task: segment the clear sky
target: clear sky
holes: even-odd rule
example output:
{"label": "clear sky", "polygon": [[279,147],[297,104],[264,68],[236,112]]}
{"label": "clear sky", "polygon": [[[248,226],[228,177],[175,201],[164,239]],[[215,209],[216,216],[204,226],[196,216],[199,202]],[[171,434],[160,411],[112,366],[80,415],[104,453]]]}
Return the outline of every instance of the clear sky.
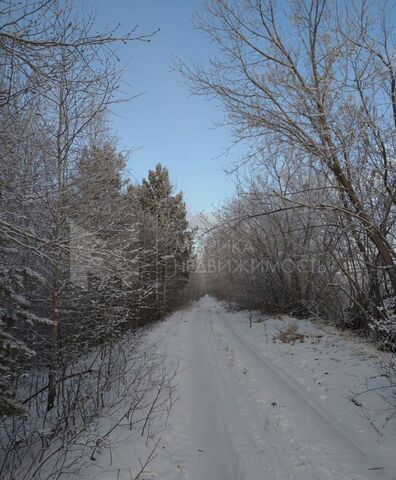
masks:
{"label": "clear sky", "polygon": [[120,32],[125,32],[137,24],[139,32],[146,33],[161,29],[148,44],[134,42],[121,48],[121,62],[125,63],[130,59],[125,71],[124,80],[130,84],[122,89],[129,95],[145,92],[130,103],[115,106],[114,125],[118,133],[121,148],[134,148],[127,166],[134,180],[140,180],[158,161],[169,168],[172,179],[178,189],[184,192],[190,212],[209,211],[220,204],[232,192],[233,182],[224,172],[223,167],[240,157],[241,151],[235,148],[227,156],[222,155],[231,143],[230,131],[225,128],[215,128],[213,122],[222,118],[222,112],[213,104],[200,97],[191,97],[179,73],[172,71],[172,57],[176,56],[184,60],[192,58],[205,61],[214,50],[206,36],[193,28],[192,17],[201,4],[201,0],[91,0],[96,10],[98,28],[113,26],[121,22]]}

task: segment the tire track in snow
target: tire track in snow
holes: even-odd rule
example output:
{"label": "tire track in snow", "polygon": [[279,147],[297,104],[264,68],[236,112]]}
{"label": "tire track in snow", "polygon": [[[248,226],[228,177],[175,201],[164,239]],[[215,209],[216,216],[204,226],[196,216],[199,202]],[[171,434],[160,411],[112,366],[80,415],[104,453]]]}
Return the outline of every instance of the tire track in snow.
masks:
{"label": "tire track in snow", "polygon": [[[226,313],[219,303],[209,298],[204,298],[189,311],[184,313],[184,321],[170,322],[167,336],[171,351],[176,352],[175,343],[182,352],[183,365],[188,368],[183,372],[180,384],[180,398],[174,407],[164,439],[165,449],[161,454],[163,465],[157,463],[155,478],[166,480],[387,480],[394,479],[384,472],[368,469],[382,464],[373,461],[371,452],[366,453],[356,440],[343,431],[327,413],[289,373],[279,368],[265,356],[258,346],[253,345],[233,323],[232,314]],[[278,401],[275,407],[270,405],[274,400]]]}
{"label": "tire track in snow", "polygon": [[[322,480],[332,479],[336,480],[340,478],[369,480],[382,479],[391,480],[395,478],[382,470],[374,470],[378,466],[382,466],[381,459],[377,459],[375,454],[371,451],[367,452],[360,447],[358,439],[352,438],[350,434],[341,430],[336,423],[329,416],[287,372],[273,363],[260,352],[242,335],[238,335],[231,323],[227,318],[227,312],[220,308],[215,308],[217,321],[214,325],[221,325],[225,339],[230,340],[235,349],[248,364],[254,366],[258,377],[268,388],[272,388],[275,396],[279,396],[286,405],[282,412],[282,416],[288,424],[289,430],[294,430],[294,437],[282,438],[282,434],[287,435],[287,431],[276,432],[280,437],[276,443],[281,446],[283,439],[285,449],[299,443],[307,445],[314,453],[308,451],[308,457],[303,461],[308,461],[314,478]],[[290,472],[290,478],[301,478],[295,476]]]}
{"label": "tire track in snow", "polygon": [[173,409],[169,418],[168,427],[163,436],[162,449],[161,454],[155,465],[155,478],[166,480],[234,480],[233,457],[228,433],[224,420],[221,403],[212,370],[212,363],[207,360],[211,355],[211,350],[204,327],[206,311],[195,308],[190,312],[185,312],[183,322],[174,322],[171,331],[167,334],[172,336],[171,342],[178,345],[176,349],[174,344],[169,350],[178,351],[181,356],[183,371],[179,380],[179,392],[180,396]]}

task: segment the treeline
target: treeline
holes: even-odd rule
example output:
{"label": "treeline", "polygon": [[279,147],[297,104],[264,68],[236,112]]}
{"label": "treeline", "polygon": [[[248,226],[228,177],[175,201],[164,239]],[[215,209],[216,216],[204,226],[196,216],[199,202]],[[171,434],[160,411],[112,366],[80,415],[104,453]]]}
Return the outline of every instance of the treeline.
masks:
{"label": "treeline", "polygon": [[392,5],[385,2],[334,2],[330,0],[304,0],[285,2],[270,0],[210,0],[198,19],[198,25],[218,47],[218,55],[211,59],[210,67],[179,65],[195,92],[219,100],[227,113],[225,122],[233,126],[236,142],[246,143],[249,153],[238,166],[237,187],[234,197],[218,214],[217,222],[210,230],[202,262],[211,291],[237,305],[269,311],[285,311],[300,315],[315,315],[378,337],[386,348],[396,348],[395,306],[396,282],[396,169],[395,156],[396,108],[395,13]]}
{"label": "treeline", "polygon": [[[149,41],[151,36],[138,35],[136,29],[120,37],[116,31],[100,34],[92,33],[94,17],[61,0],[18,2],[1,0],[0,8],[0,416],[4,421],[0,435],[3,452],[1,474],[11,454],[16,455],[16,430],[7,423],[6,417],[28,415],[33,404],[46,425],[50,424],[45,412],[57,407],[52,427],[59,429],[75,415],[83,415],[80,399],[84,392],[81,382],[85,374],[94,372],[98,399],[103,387],[104,363],[109,372],[114,345],[127,331],[136,330],[144,324],[164,317],[183,301],[183,290],[187,282],[192,240],[186,217],[186,208],[181,194],[175,194],[166,169],[159,164],[140,185],[131,184],[126,178],[126,156],[118,150],[106,117],[109,106],[120,98],[118,92],[121,76],[113,46],[132,41]],[[99,352],[98,361],[86,371],[78,368],[79,361],[94,351]],[[77,387],[71,387],[71,377],[80,382]],[[98,400],[95,404],[96,412],[102,403]]]}

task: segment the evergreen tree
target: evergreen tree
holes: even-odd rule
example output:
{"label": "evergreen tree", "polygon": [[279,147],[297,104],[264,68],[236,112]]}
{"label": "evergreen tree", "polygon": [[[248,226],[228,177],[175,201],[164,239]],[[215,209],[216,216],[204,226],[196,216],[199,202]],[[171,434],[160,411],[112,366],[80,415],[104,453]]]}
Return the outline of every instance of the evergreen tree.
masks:
{"label": "evergreen tree", "polygon": [[152,263],[148,266],[146,274],[156,286],[153,293],[156,317],[161,318],[173,309],[178,300],[188,278],[188,270],[192,247],[192,233],[188,228],[186,206],[181,192],[174,194],[168,170],[159,163],[154,170],[149,170],[148,178],[143,180],[140,190],[140,204],[150,219],[151,227],[151,239],[146,236],[145,241],[150,243],[152,251]]}
{"label": "evergreen tree", "polygon": [[26,360],[35,355],[34,351],[26,345],[24,339],[27,325],[32,326],[38,322],[48,322],[48,320],[39,317],[33,313],[29,297],[34,286],[42,282],[42,278],[35,272],[27,267],[16,267],[12,265],[15,252],[7,246],[7,242],[0,238],[0,416],[10,416],[21,415],[25,413],[25,409],[16,396],[16,380],[24,367]]}

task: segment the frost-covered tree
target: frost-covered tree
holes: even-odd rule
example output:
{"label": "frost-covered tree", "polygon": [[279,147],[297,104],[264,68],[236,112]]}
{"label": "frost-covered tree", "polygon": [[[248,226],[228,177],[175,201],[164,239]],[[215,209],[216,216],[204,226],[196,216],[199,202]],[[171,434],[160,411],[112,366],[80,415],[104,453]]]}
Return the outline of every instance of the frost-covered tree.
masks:
{"label": "frost-covered tree", "polygon": [[165,314],[172,309],[188,279],[189,268],[192,252],[192,234],[188,227],[186,207],[181,193],[174,194],[168,170],[159,163],[154,170],[149,171],[148,178],[143,180],[142,186],[139,190],[139,201],[148,218],[148,222],[143,227],[142,233],[143,242],[151,248],[151,259],[143,274],[156,284],[153,294],[155,301],[155,309],[157,318],[161,318]]}
{"label": "frost-covered tree", "polygon": [[8,265],[4,255],[5,249],[0,247],[0,259],[1,263],[0,272],[0,416],[10,416],[24,414],[25,410],[16,395],[16,386],[15,382],[23,364],[34,353],[21,338],[21,333],[26,328],[26,324],[32,325],[38,319],[29,309],[30,303],[25,294],[28,287],[28,280],[38,280],[35,274],[26,268],[16,268]]}
{"label": "frost-covered tree", "polygon": [[[242,192],[247,198],[238,205],[248,205],[247,212],[241,208],[234,223],[241,232],[244,221],[253,238],[259,232],[260,241],[273,257],[284,253],[293,261],[306,237],[311,240],[305,244],[308,254],[314,247],[319,248],[338,272],[336,278],[330,274],[326,289],[338,301],[326,302],[330,307],[337,306],[356,328],[367,330],[371,320],[384,316],[384,301],[396,296],[395,208],[396,188],[395,165],[396,90],[394,5],[388,2],[358,2],[352,6],[349,1],[305,0],[279,2],[275,0],[208,0],[197,18],[198,27],[210,37],[218,49],[207,65],[180,65],[181,69],[195,93],[217,99],[224,109],[226,123],[232,126],[236,142],[247,142],[249,150],[241,165],[251,167],[250,174],[266,191],[258,194],[254,184]],[[261,223],[274,225],[273,242],[267,239]],[[294,233],[288,239],[282,232],[298,230],[307,236]],[[274,234],[283,239],[277,245]],[[272,222],[264,218],[271,215],[275,216]],[[308,224],[303,217],[313,219]]]}
{"label": "frost-covered tree", "polygon": [[118,153],[112,144],[107,141],[100,145],[94,144],[82,150],[73,179],[72,204],[69,217],[72,224],[72,231],[71,235],[73,244],[71,254],[73,264],[71,274],[76,285],[81,284],[80,301],[83,305],[77,324],[85,328],[91,341],[98,342],[109,339],[112,335],[116,336],[132,322],[132,307],[135,287],[136,269],[139,253],[137,242],[137,227],[134,223],[134,214],[125,191],[126,183],[123,179],[125,160],[124,156]]}
{"label": "frost-covered tree", "polygon": [[[100,414],[127,397],[130,404],[128,415],[134,415],[136,399],[149,408],[151,417],[157,401],[164,405],[160,396],[152,403],[150,389],[158,386],[160,392],[166,384],[151,377],[155,367],[147,351],[140,359],[135,348],[137,335],[129,335],[128,330],[138,327],[151,302],[150,295],[155,289],[154,282],[140,281],[139,268],[146,268],[140,234],[145,214],[137,196],[138,186],[127,186],[125,180],[125,156],[119,153],[108,124],[103,120],[118,88],[119,70],[112,46],[122,41],[149,40],[149,36],[137,36],[133,32],[118,37],[114,30],[103,34],[92,33],[94,18],[88,11],[76,8],[76,3],[59,0],[27,0],[23,2],[0,0],[0,478],[63,476],[65,465],[72,466],[77,460],[75,453],[87,447],[80,437]],[[61,439],[62,446],[56,457],[53,447]],[[148,243],[144,253],[150,262]],[[115,419],[110,429],[115,428],[120,419]],[[145,321],[154,320],[154,316],[146,316]]]}

